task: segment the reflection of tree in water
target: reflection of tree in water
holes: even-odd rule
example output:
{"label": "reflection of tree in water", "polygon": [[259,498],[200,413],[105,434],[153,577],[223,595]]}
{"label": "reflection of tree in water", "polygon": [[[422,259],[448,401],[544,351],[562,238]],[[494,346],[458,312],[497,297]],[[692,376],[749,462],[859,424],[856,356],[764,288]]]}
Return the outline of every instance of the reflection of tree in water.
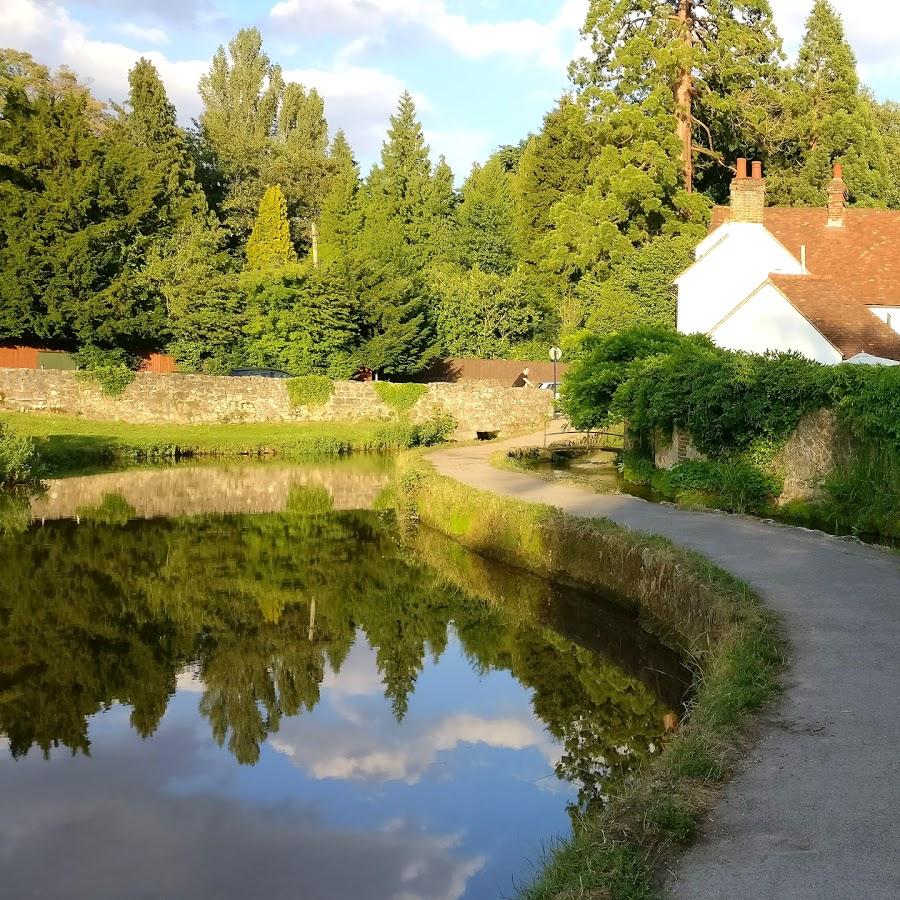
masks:
{"label": "reflection of tree in water", "polygon": [[114,526],[58,522],[0,542],[0,560],[5,576],[0,603],[0,732],[7,734],[14,757],[60,745],[88,753],[87,718],[116,701],[132,706],[131,724],[145,738],[156,730],[183,667],[197,664],[205,690],[199,707],[215,735],[243,764],[257,761],[261,743],[279,728],[282,719],[315,708],[326,669],[339,670],[360,630],[373,646],[387,697],[399,721],[429,654],[437,660],[447,646],[449,623],[454,623],[466,655],[478,670],[507,670],[533,690],[535,711],[565,748],[558,774],[584,785],[582,801],[587,802],[607,770],[624,771],[639,763],[660,735],[665,708],[641,682],[518,610],[510,613],[467,596],[412,560],[376,515],[367,513],[321,514],[317,498],[300,499],[286,515],[143,521]]}

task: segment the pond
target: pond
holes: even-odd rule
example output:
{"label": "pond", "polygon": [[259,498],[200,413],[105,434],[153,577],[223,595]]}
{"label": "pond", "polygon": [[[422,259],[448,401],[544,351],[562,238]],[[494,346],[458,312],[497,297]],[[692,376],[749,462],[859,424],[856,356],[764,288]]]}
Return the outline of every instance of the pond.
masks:
{"label": "pond", "polygon": [[544,848],[570,831],[572,816],[603,799],[605,783],[647,763],[680,716],[689,677],[675,654],[654,640],[620,607],[492,564],[429,532],[402,532],[383,506],[389,475],[385,461],[306,465],[184,466],[59,481],[32,504],[33,521],[23,532],[0,536],[0,790],[6,813],[0,821],[0,871],[4,896],[55,898],[258,897],[315,900],[455,900],[509,896],[531,876]]}

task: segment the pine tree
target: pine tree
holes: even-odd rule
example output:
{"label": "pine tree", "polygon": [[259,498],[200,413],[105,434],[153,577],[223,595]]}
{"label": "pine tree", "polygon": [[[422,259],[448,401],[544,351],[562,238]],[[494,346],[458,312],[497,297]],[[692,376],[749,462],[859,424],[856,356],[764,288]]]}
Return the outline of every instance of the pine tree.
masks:
{"label": "pine tree", "polygon": [[331,166],[331,176],[321,204],[319,227],[322,259],[324,263],[339,262],[342,266],[346,266],[354,238],[361,228],[361,217],[358,200],[360,171],[351,147],[343,131],[339,131],[335,137],[329,155]]}
{"label": "pine tree", "polygon": [[893,179],[887,163],[886,150],[871,101],[861,90],[853,52],[845,36],[841,19],[827,0],[816,0],[809,17],[788,93],[787,114],[787,134],[783,154],[770,171],[770,197],[772,201],[813,206],[823,206],[825,187],[831,177],[833,162],[843,163],[851,202],[867,205],[883,205],[893,197]]}
{"label": "pine tree", "polygon": [[479,267],[483,272],[501,275],[509,274],[516,265],[516,242],[514,224],[514,207],[510,185],[511,180],[500,159],[494,155],[484,166],[475,166],[462,189],[462,199],[457,215],[459,224],[458,233],[459,260],[465,268]]}
{"label": "pine tree", "polygon": [[397,112],[391,117],[387,140],[382,148],[380,169],[373,173],[373,182],[379,195],[378,200],[384,207],[387,214],[401,223],[406,240],[412,244],[420,243],[428,189],[431,179],[431,166],[429,153],[411,94],[407,90],[401,97]]}
{"label": "pine tree", "polygon": [[767,129],[771,83],[777,79],[780,46],[767,0],[591,0],[582,34],[591,41],[592,56],[574,62],[571,72],[576,86],[595,112],[603,116],[639,106],[644,116],[662,119],[673,138],[672,148],[679,159],[682,186],[691,193],[697,181],[702,189],[714,184],[720,192],[728,177],[722,166],[730,163],[738,148],[749,152]]}
{"label": "pine tree", "polygon": [[156,237],[165,238],[167,232],[193,218],[205,217],[207,204],[196,180],[194,164],[191,158],[185,134],[177,124],[176,111],[166,94],[165,88],[154,65],[142,57],[129,73],[130,89],[126,109],[120,111],[120,124],[128,141],[145,157],[149,175],[157,184],[155,203],[158,217]]}
{"label": "pine tree", "polygon": [[276,270],[297,262],[297,256],[291,240],[287,211],[287,205],[280,186],[275,185],[268,188],[264,195],[246,247],[247,269],[262,271]]}
{"label": "pine tree", "polygon": [[521,153],[516,171],[511,180],[514,202],[514,220],[519,253],[527,262],[535,264],[540,260],[534,246],[551,228],[550,212],[554,205],[568,195],[580,193],[586,187],[588,169],[594,150],[594,141],[584,107],[574,102],[568,97],[563,97],[557,106],[545,118],[541,131],[527,142]]}

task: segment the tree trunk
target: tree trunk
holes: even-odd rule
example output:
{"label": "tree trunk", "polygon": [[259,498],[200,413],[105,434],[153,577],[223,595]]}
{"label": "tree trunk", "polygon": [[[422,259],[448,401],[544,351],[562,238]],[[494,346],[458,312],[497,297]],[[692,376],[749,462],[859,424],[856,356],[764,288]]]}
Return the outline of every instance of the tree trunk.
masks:
{"label": "tree trunk", "polygon": [[316,222],[312,221],[310,225],[311,252],[313,268],[318,270],[319,262],[318,226]]}
{"label": "tree trunk", "polygon": [[[692,113],[693,79],[690,63],[688,60],[679,74],[675,90],[677,131],[681,147],[682,166],[685,190],[690,193],[693,189],[693,174]],[[690,57],[689,51],[693,42],[693,11],[692,0],[679,0],[678,15],[679,38],[685,46],[686,56]]]}

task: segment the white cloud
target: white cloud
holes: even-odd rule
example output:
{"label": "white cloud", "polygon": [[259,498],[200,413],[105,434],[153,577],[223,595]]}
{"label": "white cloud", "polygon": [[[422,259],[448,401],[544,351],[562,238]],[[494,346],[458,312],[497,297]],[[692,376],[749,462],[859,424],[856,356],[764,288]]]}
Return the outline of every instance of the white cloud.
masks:
{"label": "white cloud", "polygon": [[163,29],[159,28],[143,26],[129,22],[114,25],[112,29],[126,37],[131,37],[152,44],[166,44],[170,43],[169,37]]}
{"label": "white cloud", "polygon": [[[380,70],[339,63],[330,68],[287,69],[284,73],[285,79],[316,88],[325,100],[327,118],[333,134],[340,128],[345,131],[358,157],[369,158],[376,156],[385,137],[389,118],[396,109],[399,97],[408,87],[401,79]],[[431,110],[431,105],[424,95],[413,93],[419,112]]]}
{"label": "white cloud", "polygon": [[199,114],[200,102],[196,89],[199,78],[209,67],[209,60],[172,61],[158,51],[140,52],[122,44],[92,39],[86,27],[72,18],[59,3],[32,0],[6,0],[0,7],[0,30],[4,44],[30,52],[41,62],[51,67],[67,65],[89,84],[96,97],[101,100],[121,100],[128,94],[127,75],[142,54],[155,64],[184,122]]}
{"label": "white cloud", "polygon": [[432,159],[436,162],[440,155],[444,155],[453,170],[458,184],[467,177],[474,163],[484,161],[496,146],[496,141],[491,133],[480,129],[463,129],[450,130],[426,129],[425,136],[432,152]]}
{"label": "white cloud", "polygon": [[327,735],[312,736],[307,732],[316,726],[310,723],[308,729],[301,723],[291,723],[268,742],[275,750],[287,756],[299,767],[316,779],[395,781],[416,784],[434,764],[440,753],[453,750],[464,744],[479,744],[512,750],[537,749],[552,767],[558,762],[560,750],[542,727],[532,720],[512,717],[488,718],[462,713],[448,716],[414,736],[396,731],[391,723],[380,736],[376,734],[377,724],[371,718],[355,723],[358,727],[342,729],[329,728]]}
{"label": "white cloud", "polygon": [[318,0],[280,0],[271,9],[271,17],[287,22],[295,21],[308,33],[340,33],[362,36],[389,29],[412,29],[421,31],[446,44],[463,58],[478,59],[498,56],[538,62],[548,68],[559,69],[571,58],[573,47],[587,8],[587,0],[567,0],[548,22],[540,22],[529,18],[494,22],[474,21],[462,14],[450,12],[443,0],[334,0],[324,5]]}

